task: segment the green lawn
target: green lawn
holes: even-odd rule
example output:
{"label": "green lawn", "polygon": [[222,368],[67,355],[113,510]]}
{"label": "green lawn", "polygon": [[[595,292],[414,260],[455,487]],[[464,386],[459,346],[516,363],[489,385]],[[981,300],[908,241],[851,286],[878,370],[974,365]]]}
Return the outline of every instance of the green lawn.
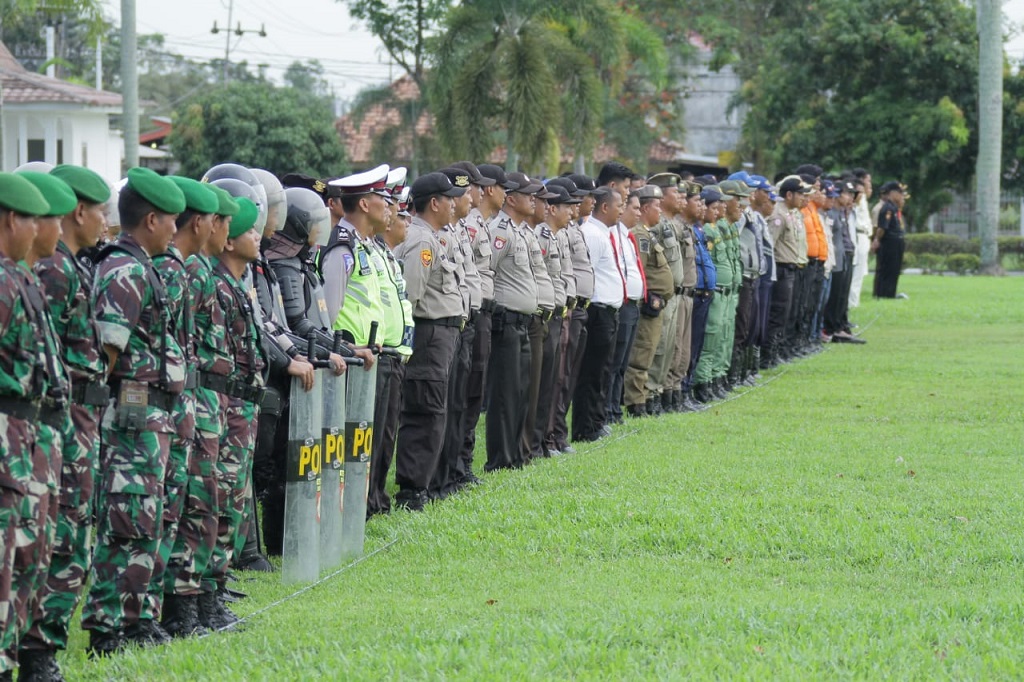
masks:
{"label": "green lawn", "polygon": [[[908,301],[867,302],[854,315],[869,342],[866,346],[830,346],[824,353],[768,374],[768,383],[699,415],[678,415],[617,426],[615,437],[521,471],[488,475],[482,487],[416,515],[400,513],[370,522],[367,549],[387,548],[300,596],[254,616],[243,631],[87,662],[81,632],[63,661],[68,679],[188,680],[397,679],[823,679],[995,679],[1024,677],[1024,568],[1021,526],[1024,519],[1024,278],[997,279],[906,276],[900,283]],[[263,576],[240,584],[253,595],[235,610],[250,614],[295,591]]]}

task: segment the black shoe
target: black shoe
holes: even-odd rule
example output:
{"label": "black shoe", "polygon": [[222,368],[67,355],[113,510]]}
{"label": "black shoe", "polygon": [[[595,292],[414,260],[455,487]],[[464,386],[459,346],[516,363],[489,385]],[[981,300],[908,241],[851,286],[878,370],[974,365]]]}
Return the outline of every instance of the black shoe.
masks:
{"label": "black shoe", "polygon": [[644,405],[638,405],[627,405],[626,408],[627,412],[631,417],[636,418],[640,418],[648,416],[648,413]]}
{"label": "black shoe", "polygon": [[199,595],[165,595],[161,624],[164,630],[173,638],[177,638],[204,635],[209,632],[199,620]]}
{"label": "black shoe", "polygon": [[649,416],[657,417],[663,414],[662,403],[662,399],[657,396],[649,398],[646,402],[646,411]]}
{"label": "black shoe", "polygon": [[126,627],[124,638],[127,643],[132,644],[132,643],[144,648],[169,644],[172,640],[170,636],[159,624],[152,620],[147,619]]}
{"label": "black shoe", "polygon": [[728,397],[728,393],[724,386],[724,379],[717,379],[712,382],[710,389],[713,395],[716,399],[723,400]]}
{"label": "black shoe", "polygon": [[225,585],[219,585],[217,591],[217,595],[220,600],[229,603],[235,603],[249,597],[246,593],[230,588]]}
{"label": "black shoe", "polygon": [[243,554],[236,563],[235,566],[238,570],[271,573],[277,570],[262,553],[257,551],[249,554]]}
{"label": "black shoe", "polygon": [[200,623],[209,630],[214,631],[229,628],[237,624],[239,620],[218,597],[216,592],[202,592],[198,598],[198,615]]}
{"label": "black shoe", "polygon": [[55,651],[47,649],[38,649],[27,650],[23,649],[18,651],[19,671],[18,682],[65,682],[55,656]]}
{"label": "black shoe", "polygon": [[467,468],[466,472],[462,478],[463,483],[467,486],[474,486],[482,483],[482,479],[481,479],[474,474],[472,470]]}
{"label": "black shoe", "polygon": [[695,400],[689,391],[686,391],[681,402],[681,412],[701,412],[706,410],[707,406]]}
{"label": "black shoe", "polygon": [[429,499],[426,491],[400,490],[394,499],[396,507],[404,509],[408,511],[415,512],[423,511]]}
{"label": "black shoe", "polygon": [[598,432],[598,437],[601,438],[607,437],[612,435],[612,429],[607,425],[603,425]]}
{"label": "black shoe", "polygon": [[103,632],[95,630],[90,630],[89,644],[87,648],[87,655],[91,658],[99,658],[117,654],[124,650],[126,646],[126,642],[120,631],[112,632]]}
{"label": "black shoe", "polygon": [[706,405],[715,399],[711,392],[708,384],[704,383],[695,385],[693,392],[693,397],[696,402]]}

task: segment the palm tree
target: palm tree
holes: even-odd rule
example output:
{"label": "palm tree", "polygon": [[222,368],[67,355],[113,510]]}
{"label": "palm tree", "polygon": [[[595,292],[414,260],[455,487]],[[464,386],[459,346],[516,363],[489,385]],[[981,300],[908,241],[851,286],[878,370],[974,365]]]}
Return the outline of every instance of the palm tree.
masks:
{"label": "palm tree", "polygon": [[579,158],[589,154],[596,145],[607,89],[619,87],[631,58],[631,48],[642,42],[632,39],[643,25],[631,19],[611,0],[567,0],[557,3],[534,0],[468,0],[450,11],[445,29],[435,45],[436,64],[431,76],[431,96],[441,142],[452,155],[485,160],[502,140],[507,148],[507,167],[517,168],[521,159],[531,165],[546,157],[563,134]]}

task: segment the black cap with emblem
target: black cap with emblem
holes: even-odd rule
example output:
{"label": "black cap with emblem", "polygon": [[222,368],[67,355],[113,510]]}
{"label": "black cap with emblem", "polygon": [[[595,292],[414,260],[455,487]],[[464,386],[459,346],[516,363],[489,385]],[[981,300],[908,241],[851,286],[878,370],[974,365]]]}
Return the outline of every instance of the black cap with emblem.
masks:
{"label": "black cap with emblem", "polygon": [[443,172],[432,172],[419,177],[413,184],[410,192],[413,199],[417,200],[437,195],[441,195],[449,197],[460,197],[465,193],[468,186],[468,181],[466,187],[455,187],[451,180]]}
{"label": "black cap with emblem", "polygon": [[301,173],[288,173],[281,180],[282,185],[285,189],[290,188],[299,188],[308,189],[319,195],[326,204],[328,199],[327,187],[327,183],[323,180]]}
{"label": "black cap with emblem", "polygon": [[491,179],[506,190],[511,191],[519,189],[519,184],[509,179],[504,170],[499,166],[492,164],[483,164],[478,166],[478,170],[483,176]]}
{"label": "black cap with emblem", "polygon": [[480,172],[477,166],[471,162],[467,161],[458,161],[450,165],[449,168],[461,169],[469,173],[471,183],[483,187],[492,186],[496,184],[496,180],[484,176]]}
{"label": "black cap with emblem", "polygon": [[437,171],[448,177],[454,187],[468,190],[472,182],[472,177],[470,173],[464,169],[453,167],[448,167]]}

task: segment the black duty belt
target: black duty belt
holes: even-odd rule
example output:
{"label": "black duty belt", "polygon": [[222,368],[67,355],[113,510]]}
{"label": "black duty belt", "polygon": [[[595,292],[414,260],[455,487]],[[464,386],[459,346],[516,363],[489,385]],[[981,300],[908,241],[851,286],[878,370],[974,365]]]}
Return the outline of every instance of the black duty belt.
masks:
{"label": "black duty belt", "polygon": [[591,302],[590,307],[599,310],[608,310],[617,311],[617,308],[613,306],[608,304],[599,303],[595,303]]}
{"label": "black duty belt", "polygon": [[414,322],[418,324],[422,324],[438,326],[451,327],[456,328],[460,330],[464,328],[465,320],[462,316],[453,316],[434,319],[415,317]]}
{"label": "black duty belt", "polygon": [[501,313],[504,323],[508,325],[528,325],[533,315],[507,310]]}
{"label": "black duty belt", "polygon": [[589,298],[581,297],[576,297],[576,308],[580,308],[584,309],[588,308],[591,304],[591,300]]}
{"label": "black duty belt", "polygon": [[0,396],[0,413],[4,414],[8,416],[30,422],[35,422],[38,418],[40,410],[40,406],[38,402],[12,396]]}
{"label": "black duty belt", "polygon": [[564,317],[567,309],[565,306],[557,306],[554,310],[552,314],[552,318],[560,318]]}
{"label": "black duty belt", "polygon": [[475,324],[481,313],[483,309],[477,309],[472,311],[471,309],[469,317],[466,324]]}
{"label": "black duty belt", "polygon": [[480,310],[483,312],[490,313],[494,312],[496,309],[496,302],[492,299],[487,299],[482,302]]}
{"label": "black duty belt", "polygon": [[719,293],[725,296],[730,296],[734,288],[730,287],[719,286],[715,288],[715,292]]}
{"label": "black duty belt", "polygon": [[216,392],[231,398],[241,399],[247,402],[257,404],[261,403],[265,390],[261,387],[247,384],[224,375],[220,375],[208,372],[199,372],[198,382],[199,386]]}
{"label": "black duty belt", "polygon": [[90,382],[82,381],[72,383],[70,399],[73,404],[84,406],[104,406],[109,402],[110,390],[106,383],[100,380],[95,380]]}
{"label": "black duty belt", "polygon": [[535,312],[533,316],[542,322],[546,323],[551,319],[553,312],[552,310],[539,309],[539,310]]}
{"label": "black duty belt", "polygon": [[714,290],[702,289],[695,289],[693,293],[693,298],[710,298],[715,294]]}
{"label": "black duty belt", "polygon": [[695,287],[684,287],[680,286],[675,288],[676,295],[681,296],[687,296],[692,297],[695,291]]}

